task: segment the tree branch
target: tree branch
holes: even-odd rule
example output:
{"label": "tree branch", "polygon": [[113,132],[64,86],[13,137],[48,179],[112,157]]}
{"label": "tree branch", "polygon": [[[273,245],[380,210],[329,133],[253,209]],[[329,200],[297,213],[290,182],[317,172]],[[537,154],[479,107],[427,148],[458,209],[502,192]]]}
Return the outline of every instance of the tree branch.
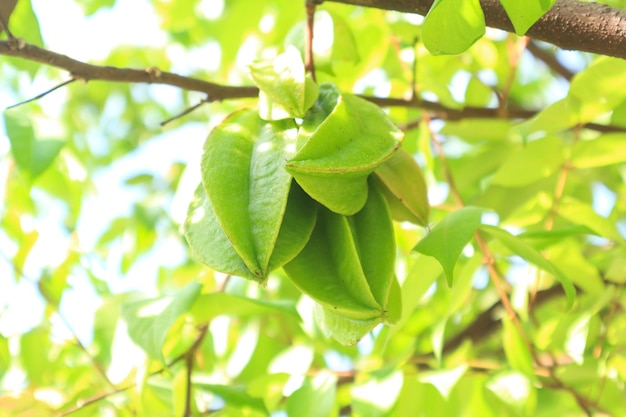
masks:
{"label": "tree branch", "polygon": [[203,92],[208,94],[211,101],[218,101],[227,98],[232,99],[258,96],[258,88],[251,86],[226,86],[162,71],[157,68],[139,69],[119,68],[108,66],[98,66],[78,61],[65,55],[60,54],[29,44],[23,44],[16,48],[14,42],[6,41],[0,41],[0,54],[22,58],[59,68],[68,71],[74,79],[82,80],[86,82],[95,80],[125,82],[160,84],[178,87],[185,90]]}
{"label": "tree branch", "polygon": [[[547,42],[567,50],[575,50],[594,53],[622,58],[626,58],[626,10],[610,7],[606,5],[569,0],[557,0],[552,9],[530,28],[526,35],[533,39]],[[426,15],[433,4],[433,0],[325,0],[327,1],[402,12]],[[499,0],[479,0],[484,12],[486,25],[510,32],[514,32],[513,26]]]}
{"label": "tree branch", "polygon": [[[26,43],[20,40],[0,41],[0,55],[12,56],[58,68],[70,72],[71,80],[94,81],[102,81],[157,84],[173,86],[186,90],[204,93],[208,96],[201,103],[211,102],[231,99],[254,98],[258,96],[259,90],[254,86],[235,86],[218,84],[194,78],[159,70],[158,68],[136,69],[94,65],[79,61],[67,56]],[[459,120],[469,118],[490,118],[527,119],[536,115],[539,111],[517,108],[510,106],[505,109],[466,106],[462,108],[451,108],[438,103],[415,97],[409,99],[389,97],[359,96],[382,107],[402,107],[423,109],[431,113],[432,118],[451,120]],[[625,132],[626,128],[614,126],[589,123],[582,127],[602,132]],[[54,88],[36,97],[39,98],[51,92]]]}

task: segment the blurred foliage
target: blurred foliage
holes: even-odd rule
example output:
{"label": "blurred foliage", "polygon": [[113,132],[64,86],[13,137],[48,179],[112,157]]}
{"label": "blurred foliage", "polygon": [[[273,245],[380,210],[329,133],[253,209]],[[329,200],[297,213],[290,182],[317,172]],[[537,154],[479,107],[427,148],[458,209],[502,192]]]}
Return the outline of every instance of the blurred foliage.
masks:
{"label": "blurred foliage", "polygon": [[[397,248],[396,272],[402,288],[402,318],[395,326],[379,326],[354,347],[345,347],[324,336],[315,319],[314,305],[278,270],[264,286],[211,271],[191,257],[180,227],[199,178],[199,155],[208,132],[234,109],[256,106],[256,100],[229,100],[203,105],[200,109],[163,127],[159,124],[204,99],[201,95],[169,87],[98,82],[75,83],[36,101],[4,111],[0,156],[0,411],[0,416],[321,416],[626,416],[626,132],[585,128],[586,123],[626,127],[626,73],[623,61],[537,45],[577,73],[570,84],[524,47],[527,40],[490,29],[484,37],[477,10],[471,9],[472,38],[446,38],[437,23],[447,15],[436,14],[423,35],[421,17],[328,2],[318,7],[315,31],[318,82],[333,82],[346,92],[387,97],[418,97],[461,112],[462,118],[448,119],[446,112],[403,106],[389,107],[388,114],[407,134],[402,146],[417,158],[428,183],[432,226],[424,230],[403,222],[394,224]],[[115,46],[106,58],[93,58],[93,64],[140,68],[154,67],[223,84],[251,85],[247,67],[256,58],[273,58],[291,45],[303,51],[305,4],[288,0],[151,0],[148,9],[161,25],[163,44]],[[33,62],[0,56],[0,103],[3,108],[27,99],[68,78],[62,71]],[[10,23],[14,34],[45,48],[47,16],[38,15],[37,2],[21,0]],[[530,119],[475,118],[466,108],[499,106],[501,116],[510,108],[537,111]],[[75,2],[84,19],[115,12],[124,2],[94,0]],[[462,235],[436,234],[413,251],[417,243],[440,223],[439,232],[460,223]],[[574,283],[577,292],[571,308],[559,280]],[[467,225],[458,214],[461,204],[477,208]],[[506,312],[494,281],[499,283],[517,318]],[[453,55],[432,55],[421,40],[438,44],[436,52],[460,52]],[[104,33],[79,33],[77,38],[106,37]],[[522,29],[530,24],[527,16],[518,23]],[[441,1],[442,11],[456,3]],[[431,250],[442,262],[424,254]],[[605,2],[623,7],[624,1]]]}

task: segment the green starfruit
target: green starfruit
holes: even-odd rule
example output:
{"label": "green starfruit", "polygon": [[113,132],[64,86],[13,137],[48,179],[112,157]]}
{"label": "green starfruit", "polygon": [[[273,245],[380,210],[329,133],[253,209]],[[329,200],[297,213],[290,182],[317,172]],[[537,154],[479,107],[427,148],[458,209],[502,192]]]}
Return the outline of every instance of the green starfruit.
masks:
{"label": "green starfruit", "polygon": [[369,187],[369,197],[363,209],[353,216],[343,216],[320,207],[317,223],[308,242],[302,251],[290,262],[284,265],[284,270],[298,288],[333,313],[362,324],[367,322],[369,328],[385,319],[387,313],[389,297],[394,280],[395,244],[392,222],[387,204],[380,190],[372,184]]}
{"label": "green starfruit", "polygon": [[367,200],[368,190],[367,177],[381,164],[392,155],[399,145],[402,138],[402,133],[379,107],[356,96],[340,93],[335,85],[326,84],[320,86],[319,97],[317,101],[304,117],[297,141],[295,154],[287,160],[286,169],[310,196],[334,212],[345,215],[353,215],[361,209]]}
{"label": "green starfruit", "polygon": [[392,216],[396,221],[408,221],[423,226],[428,225],[430,207],[428,201],[426,184],[421,169],[413,157],[403,149],[399,149],[393,156],[382,164],[375,172],[375,177],[380,185],[390,207]]}

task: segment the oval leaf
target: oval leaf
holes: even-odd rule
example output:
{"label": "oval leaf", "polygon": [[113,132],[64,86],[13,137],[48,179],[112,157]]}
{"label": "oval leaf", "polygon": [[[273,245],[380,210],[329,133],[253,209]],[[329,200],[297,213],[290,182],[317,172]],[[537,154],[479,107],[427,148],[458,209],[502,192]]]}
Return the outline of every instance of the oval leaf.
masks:
{"label": "oval leaf", "polygon": [[461,209],[448,215],[434,227],[431,231],[412,249],[423,254],[435,257],[442,266],[447,279],[448,285],[452,285],[454,267],[464,247],[471,239],[474,233],[480,224],[483,211],[481,208],[468,206]]}
{"label": "oval leaf", "polygon": [[122,315],[127,324],[129,336],[139,346],[152,358],[163,361],[162,347],[169,330],[180,315],[190,309],[200,293],[202,285],[194,281],[189,284],[172,296],[162,297],[138,301],[122,306]]}
{"label": "oval leaf", "polygon": [[482,9],[478,0],[436,0],[429,11],[423,23],[422,34],[424,44],[429,51],[434,54],[457,54],[465,51],[485,34],[485,23]]}
{"label": "oval leaf", "polygon": [[566,275],[561,272],[558,268],[545,258],[535,249],[519,238],[500,228],[494,226],[482,225],[481,230],[496,238],[513,252],[526,260],[554,276],[561,284],[566,294],[569,308],[573,305],[574,299],[576,295],[576,291],[572,283]]}
{"label": "oval leaf", "polygon": [[526,0],[522,1],[516,0],[500,0],[500,1],[512,23],[517,34],[521,36],[525,34],[542,16],[548,12],[555,2],[557,0]]}
{"label": "oval leaf", "polygon": [[11,146],[11,151],[18,167],[22,170],[28,173],[32,180],[42,174],[53,162],[65,144],[63,140],[48,138],[43,139],[37,137],[30,118],[22,114],[4,112],[4,119],[6,130]]}

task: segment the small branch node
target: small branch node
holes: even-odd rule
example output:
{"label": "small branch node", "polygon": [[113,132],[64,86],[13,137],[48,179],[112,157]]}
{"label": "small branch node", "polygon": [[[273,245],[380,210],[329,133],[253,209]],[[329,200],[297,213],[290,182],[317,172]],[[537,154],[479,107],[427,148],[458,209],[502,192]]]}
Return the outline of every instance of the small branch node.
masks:
{"label": "small branch node", "polygon": [[162,76],[162,72],[159,68],[155,67],[150,67],[145,70],[148,75],[153,79],[158,79]]}

